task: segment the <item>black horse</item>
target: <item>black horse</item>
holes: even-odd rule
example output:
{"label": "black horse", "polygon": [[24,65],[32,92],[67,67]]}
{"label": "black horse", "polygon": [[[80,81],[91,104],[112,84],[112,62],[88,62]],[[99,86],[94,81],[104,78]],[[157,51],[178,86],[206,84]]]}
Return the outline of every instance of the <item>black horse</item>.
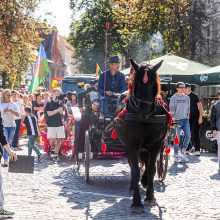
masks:
{"label": "black horse", "polygon": [[125,147],[127,152],[128,160],[131,170],[131,182],[130,191],[133,195],[133,202],[131,206],[132,211],[136,213],[144,212],[144,207],[142,204],[139,189],[140,171],[139,160],[145,168],[141,181],[144,188],[146,188],[146,197],[144,201],[144,205],[148,203],[152,205],[156,204],[156,200],[154,194],[153,182],[156,170],[155,164],[156,158],[162,147],[168,128],[168,118],[165,110],[163,106],[159,104],[157,97],[160,92],[160,82],[157,73],[158,68],[162,65],[162,61],[155,66],[145,65],[138,66],[131,58],[131,64],[134,71],[130,85],[130,92],[126,106],[126,114],[123,115],[122,119],[115,119],[115,129],[120,140]]}

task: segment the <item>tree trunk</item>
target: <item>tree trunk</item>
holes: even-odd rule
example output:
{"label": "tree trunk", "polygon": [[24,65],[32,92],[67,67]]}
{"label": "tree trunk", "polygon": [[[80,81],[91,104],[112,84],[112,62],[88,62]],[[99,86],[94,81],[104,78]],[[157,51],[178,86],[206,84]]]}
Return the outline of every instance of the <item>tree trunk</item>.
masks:
{"label": "tree trunk", "polygon": [[2,73],[2,88],[6,89],[4,88],[6,88],[6,84],[7,74],[4,70]]}

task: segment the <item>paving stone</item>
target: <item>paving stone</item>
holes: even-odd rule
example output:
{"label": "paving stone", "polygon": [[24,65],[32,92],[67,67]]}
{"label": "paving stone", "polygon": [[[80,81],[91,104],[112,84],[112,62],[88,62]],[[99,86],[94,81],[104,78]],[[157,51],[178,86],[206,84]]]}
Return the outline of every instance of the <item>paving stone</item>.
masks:
{"label": "paving stone", "polygon": [[[220,219],[220,174],[217,172],[218,168],[216,159],[217,155],[208,153],[202,153],[200,158],[194,156],[190,156],[190,162],[186,164],[173,165],[172,158],[169,162],[168,174],[164,183],[160,183],[155,179],[155,196],[157,199],[157,206],[153,207],[145,207],[145,212],[137,216],[129,211],[132,199],[128,193],[130,178],[130,171],[126,159],[116,160],[97,160],[91,161],[90,176],[90,182],[86,183],[84,177],[84,168],[82,165],[77,173],[72,160],[66,159],[57,164],[53,162],[46,156],[43,158],[41,163],[35,165],[35,170],[34,174],[20,174],[8,173],[6,168],[2,168],[4,181],[5,208],[15,212],[14,219],[45,220],[63,220],[94,219],[98,220],[102,219],[107,220],[120,219],[130,220],[143,219],[162,219],[169,220],[188,219],[205,220]],[[22,151],[18,151],[18,154],[27,154],[27,139],[21,139]],[[144,199],[145,191],[141,189],[142,202]]]}

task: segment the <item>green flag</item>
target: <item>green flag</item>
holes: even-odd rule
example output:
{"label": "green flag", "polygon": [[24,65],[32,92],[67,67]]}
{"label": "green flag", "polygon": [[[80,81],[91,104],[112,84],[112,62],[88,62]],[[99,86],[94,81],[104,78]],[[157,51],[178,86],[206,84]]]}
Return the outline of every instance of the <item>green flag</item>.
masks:
{"label": "green flag", "polygon": [[41,84],[42,83],[45,81],[46,81],[46,77],[49,73],[49,66],[48,64],[46,55],[43,44],[41,42],[40,47],[37,60],[35,67],[34,75],[32,79],[30,87],[30,91],[32,92],[36,91]]}

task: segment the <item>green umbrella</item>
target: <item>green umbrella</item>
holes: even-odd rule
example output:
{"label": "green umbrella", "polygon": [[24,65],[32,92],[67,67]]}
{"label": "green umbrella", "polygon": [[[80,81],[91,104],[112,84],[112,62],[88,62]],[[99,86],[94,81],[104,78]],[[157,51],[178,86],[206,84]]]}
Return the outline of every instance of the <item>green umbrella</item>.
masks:
{"label": "green umbrella", "polygon": [[202,85],[206,86],[207,85],[213,85],[220,84],[220,64],[219,66],[213,67],[206,70],[202,71],[195,75],[195,83],[198,84],[202,86]]}
{"label": "green umbrella", "polygon": [[[195,74],[207,69],[211,67],[201,64],[197,62],[186,59],[169,53],[169,54],[159,57],[150,61],[150,64],[154,65],[158,63],[159,61],[164,60],[163,64],[161,66],[158,71],[159,74],[162,82],[172,83],[176,83],[181,81],[187,83],[191,83],[191,84],[195,83],[194,76]],[[127,75],[130,73],[130,68],[120,71]],[[149,63],[149,61],[145,61],[147,62],[142,62],[145,63]]]}

